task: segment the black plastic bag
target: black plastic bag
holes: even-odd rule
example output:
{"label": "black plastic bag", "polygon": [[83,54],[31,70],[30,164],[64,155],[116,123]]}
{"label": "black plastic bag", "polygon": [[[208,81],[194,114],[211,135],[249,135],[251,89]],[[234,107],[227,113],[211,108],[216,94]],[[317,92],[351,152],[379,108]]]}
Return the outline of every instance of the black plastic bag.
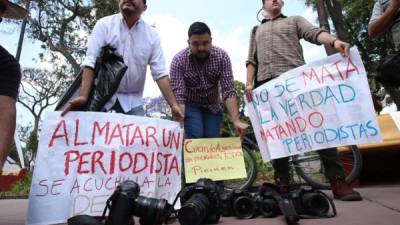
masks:
{"label": "black plastic bag", "polygon": [[398,54],[393,54],[386,57],[385,57],[379,65],[377,69],[378,72],[378,76],[376,76],[376,80],[386,86],[390,86],[399,87],[400,85],[400,53],[396,53]]}
{"label": "black plastic bag", "polygon": [[[75,109],[73,110],[88,111],[100,111],[108,101],[116,92],[123,77],[128,67],[124,64],[123,57],[117,53],[115,48],[108,46],[103,47],[100,54],[97,58],[95,68],[95,77],[89,97],[86,106],[80,109]],[[61,110],[65,108],[70,100],[78,96],[82,78],[82,73],[83,69],[81,69],[73,83],[63,96],[57,105],[55,110]]]}
{"label": "black plastic bag", "polygon": [[[55,108],[55,111],[57,111],[63,110],[67,107],[69,103],[68,102],[73,99],[79,96],[79,93],[81,85],[83,70],[83,68],[81,68],[72,84],[62,96],[59,100]],[[84,110],[82,109],[73,109],[76,110]]]}

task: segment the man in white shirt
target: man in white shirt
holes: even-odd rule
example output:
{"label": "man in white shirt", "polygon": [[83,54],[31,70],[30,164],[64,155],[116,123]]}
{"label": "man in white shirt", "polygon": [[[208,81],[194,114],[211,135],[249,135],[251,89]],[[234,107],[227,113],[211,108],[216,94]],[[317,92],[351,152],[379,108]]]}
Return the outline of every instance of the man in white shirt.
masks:
{"label": "man in white shirt", "polygon": [[122,80],[116,93],[105,105],[105,110],[110,110],[114,109],[118,112],[133,115],[144,115],[142,103],[143,92],[147,69],[147,65],[150,65],[151,73],[153,78],[157,83],[166,100],[171,107],[173,117],[182,124],[184,115],[177,103],[174,95],[171,89],[167,70],[165,66],[165,61],[157,33],[145,22],[141,18],[141,14],[147,9],[146,0],[117,0],[120,8],[120,13],[105,17],[99,20],[96,24],[88,41],[88,46],[85,59],[82,64],[85,68],[83,72],[82,82],[80,92],[80,96],[69,102],[69,106],[63,111],[62,115],[66,114],[70,109],[82,107],[87,102],[94,77],[94,69],[96,58],[100,53],[102,46],[109,45],[116,48],[118,53],[122,55],[125,63],[129,67]]}

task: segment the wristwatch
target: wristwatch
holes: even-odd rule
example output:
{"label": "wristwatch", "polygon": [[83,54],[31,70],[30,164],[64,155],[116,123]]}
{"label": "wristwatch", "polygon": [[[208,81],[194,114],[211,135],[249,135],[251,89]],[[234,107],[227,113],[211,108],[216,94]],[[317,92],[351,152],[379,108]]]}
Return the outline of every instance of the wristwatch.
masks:
{"label": "wristwatch", "polygon": [[334,46],[335,42],[339,39],[335,38],[334,38],[331,43],[331,47],[336,47]]}

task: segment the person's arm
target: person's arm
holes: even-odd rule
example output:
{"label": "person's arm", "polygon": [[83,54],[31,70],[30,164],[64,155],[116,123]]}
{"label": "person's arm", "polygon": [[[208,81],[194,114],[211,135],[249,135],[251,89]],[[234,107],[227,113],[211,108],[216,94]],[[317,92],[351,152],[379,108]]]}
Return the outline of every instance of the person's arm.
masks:
{"label": "person's arm", "polygon": [[239,116],[237,98],[235,97],[230,97],[225,100],[225,104],[232,121],[236,130],[236,131],[239,135],[241,137],[245,135],[248,127],[248,124],[241,121]]}
{"label": "person's arm", "polygon": [[246,80],[245,94],[248,101],[251,102],[253,99],[252,95],[252,91],[254,88],[254,80],[255,82],[257,64],[258,60],[256,58],[257,56],[256,51],[257,47],[256,40],[255,35],[256,37],[256,32],[258,28],[258,26],[256,26],[252,29],[250,37],[249,46],[248,58],[246,62],[247,73]]}
{"label": "person's arm", "polygon": [[181,127],[183,125],[184,119],[184,114],[181,109],[181,108],[178,104],[174,95],[171,88],[170,83],[168,76],[164,76],[156,81],[156,82],[160,89],[164,97],[171,108],[173,118],[180,123]]}
{"label": "person's arm", "polygon": [[237,133],[242,137],[246,132],[248,125],[240,120],[238,108],[237,98],[234,81],[233,76],[231,63],[228,55],[226,54],[223,60],[222,73],[220,82],[222,93],[223,98],[225,102],[226,107],[233,123]]}
{"label": "person's arm", "polygon": [[[371,21],[371,22],[368,27],[368,32],[369,36],[374,38],[380,35],[385,32],[389,28],[395,17],[398,14],[400,6],[400,0],[392,0],[390,5],[386,10],[380,17],[375,20]],[[376,7],[381,7],[379,3],[379,1],[376,6]],[[374,6],[374,11],[378,10]],[[378,9],[381,10],[380,8]]]}
{"label": "person's arm", "polygon": [[252,91],[254,88],[254,82],[255,78],[256,66],[251,63],[248,63],[247,67],[247,75],[246,82],[245,93],[246,97],[249,102],[253,101],[253,95]]}
{"label": "person's arm", "polygon": [[171,80],[171,87],[174,94],[183,114],[185,114],[185,104],[186,100],[185,89],[186,89],[184,79],[184,72],[182,68],[182,62],[179,61],[179,57],[175,56],[172,61],[171,64],[170,74]]}
{"label": "person's arm", "polygon": [[151,56],[149,62],[151,73],[153,78],[156,82],[159,87],[161,92],[171,108],[173,118],[180,123],[181,126],[183,126],[184,118],[184,114],[181,109],[177,102],[176,98],[172,89],[171,90],[171,85],[170,80],[168,76],[168,72],[165,66],[165,60],[163,52],[161,47],[161,43],[158,35],[154,31],[154,41],[152,47],[152,51]]}
{"label": "person's arm", "polygon": [[326,45],[330,45],[335,48],[338,52],[340,52],[343,57],[347,57],[349,54],[349,50],[351,46],[350,44],[340,40],[331,35],[327,32],[323,32],[319,34],[317,38],[319,42]]}
{"label": "person's arm", "polygon": [[344,57],[348,56],[351,45],[338,39],[331,35],[324,29],[316,27],[313,25],[303,17],[299,16],[297,16],[293,18],[296,24],[298,36],[301,38],[303,38],[307,41],[311,43],[319,45],[321,44],[330,45],[340,52],[343,57]]}
{"label": "person's arm", "polygon": [[70,101],[68,105],[60,115],[63,116],[73,109],[78,109],[82,107],[87,103],[92,86],[95,75],[94,71],[96,59],[100,53],[101,48],[105,46],[106,42],[105,38],[107,34],[107,30],[101,19],[95,26],[89,38],[87,43],[88,47],[86,52],[86,56],[83,62],[82,61],[82,66],[84,66],[84,70],[82,75],[82,79],[80,92],[80,96]]}

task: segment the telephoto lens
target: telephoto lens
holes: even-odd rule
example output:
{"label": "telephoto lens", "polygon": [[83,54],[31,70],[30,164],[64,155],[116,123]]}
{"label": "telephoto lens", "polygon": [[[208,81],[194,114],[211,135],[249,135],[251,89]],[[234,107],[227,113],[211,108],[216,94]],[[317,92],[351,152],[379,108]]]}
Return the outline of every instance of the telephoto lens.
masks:
{"label": "telephoto lens", "polygon": [[165,199],[147,198],[149,197],[138,196],[135,201],[134,212],[134,216],[140,217],[139,221],[141,225],[160,225],[167,221],[169,217],[173,211],[173,207]]}
{"label": "telephoto lens", "polygon": [[173,212],[173,207],[164,199],[148,198],[150,197],[139,196],[140,188],[138,184],[132,181],[128,180],[121,183],[107,202],[107,205],[110,209],[109,214],[106,220],[106,225],[134,225],[133,216],[137,216],[141,225],[160,225],[167,221]]}
{"label": "telephoto lens", "polygon": [[188,186],[183,189],[180,194],[180,198],[182,207],[178,212],[178,218],[181,225],[199,225],[205,223],[217,223],[220,218],[220,208],[221,204],[218,192],[218,188],[215,183],[215,182],[209,179],[199,179],[194,185]]}

